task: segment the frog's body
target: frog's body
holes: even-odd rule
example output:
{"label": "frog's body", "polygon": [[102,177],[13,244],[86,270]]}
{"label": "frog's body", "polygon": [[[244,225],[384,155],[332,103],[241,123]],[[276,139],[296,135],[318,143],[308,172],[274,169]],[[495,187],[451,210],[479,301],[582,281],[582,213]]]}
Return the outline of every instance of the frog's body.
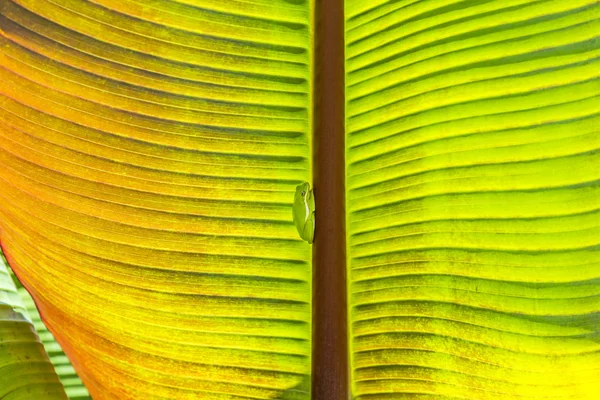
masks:
{"label": "frog's body", "polygon": [[296,187],[293,208],[293,219],[297,230],[301,238],[311,244],[313,243],[315,227],[315,206],[314,193],[308,182],[304,182]]}

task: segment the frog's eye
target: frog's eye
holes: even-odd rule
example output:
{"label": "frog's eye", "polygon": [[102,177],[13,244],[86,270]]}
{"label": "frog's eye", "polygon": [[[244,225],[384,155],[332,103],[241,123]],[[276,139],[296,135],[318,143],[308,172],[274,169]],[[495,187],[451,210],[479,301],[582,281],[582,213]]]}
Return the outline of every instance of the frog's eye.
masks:
{"label": "frog's eye", "polygon": [[301,194],[303,196],[305,196],[306,192],[304,191],[302,191]]}

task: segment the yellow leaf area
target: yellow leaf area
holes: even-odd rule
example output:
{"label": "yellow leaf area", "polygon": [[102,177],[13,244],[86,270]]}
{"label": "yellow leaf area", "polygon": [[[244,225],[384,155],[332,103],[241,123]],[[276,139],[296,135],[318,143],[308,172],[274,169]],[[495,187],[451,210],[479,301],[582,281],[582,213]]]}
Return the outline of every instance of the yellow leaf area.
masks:
{"label": "yellow leaf area", "polygon": [[353,393],[357,400],[410,399],[588,399],[600,399],[600,79],[600,6],[596,0],[400,1],[347,0],[346,6],[347,184],[349,288]]}
{"label": "yellow leaf area", "polygon": [[310,368],[310,247],[299,239],[292,222],[291,209],[295,185],[310,178],[311,5],[308,1],[262,0],[0,0],[0,239],[9,262],[37,304],[44,321],[69,358],[94,399],[307,399]]}

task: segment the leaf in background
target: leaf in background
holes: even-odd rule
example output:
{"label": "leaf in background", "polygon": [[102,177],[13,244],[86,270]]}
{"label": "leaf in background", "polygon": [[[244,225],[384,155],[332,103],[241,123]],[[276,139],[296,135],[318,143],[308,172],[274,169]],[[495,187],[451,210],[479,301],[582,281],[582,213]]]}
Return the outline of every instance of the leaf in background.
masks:
{"label": "leaf in background", "polygon": [[253,2],[201,0],[170,1],[110,0],[1,0],[0,5],[0,198],[1,243],[12,266],[35,300],[46,323],[67,354],[94,399],[208,398],[212,399],[277,398],[286,390],[298,399],[309,396],[301,385],[310,372],[310,248],[298,238],[290,217],[295,184],[310,178],[310,4],[304,1],[258,0]]}
{"label": "leaf in background", "polygon": [[347,1],[346,6],[347,76],[347,193],[353,380],[356,399],[445,398],[493,399],[540,398],[596,399],[600,390],[600,185],[600,41],[600,9],[596,0],[550,1],[511,0],[493,1]]}
{"label": "leaf in background", "polygon": [[28,319],[32,322],[37,334],[40,339],[59,378],[65,389],[66,394],[70,400],[82,400],[91,399],[86,389],[66,356],[59,345],[43,323],[32,298],[15,276],[11,273],[15,285]]}
{"label": "leaf in background", "polygon": [[66,400],[65,391],[42,345],[24,305],[10,276],[8,267],[0,253],[0,398],[4,400],[30,400],[34,398],[41,398],[51,400]]}

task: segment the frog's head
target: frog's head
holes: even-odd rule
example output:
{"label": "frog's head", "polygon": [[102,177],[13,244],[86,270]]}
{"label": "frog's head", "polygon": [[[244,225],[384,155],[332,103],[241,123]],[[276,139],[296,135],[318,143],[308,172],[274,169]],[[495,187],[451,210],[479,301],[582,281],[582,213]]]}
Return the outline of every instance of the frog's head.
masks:
{"label": "frog's head", "polygon": [[296,187],[295,198],[295,203],[301,202],[305,201],[308,197],[310,188],[310,186],[308,182],[304,182]]}

